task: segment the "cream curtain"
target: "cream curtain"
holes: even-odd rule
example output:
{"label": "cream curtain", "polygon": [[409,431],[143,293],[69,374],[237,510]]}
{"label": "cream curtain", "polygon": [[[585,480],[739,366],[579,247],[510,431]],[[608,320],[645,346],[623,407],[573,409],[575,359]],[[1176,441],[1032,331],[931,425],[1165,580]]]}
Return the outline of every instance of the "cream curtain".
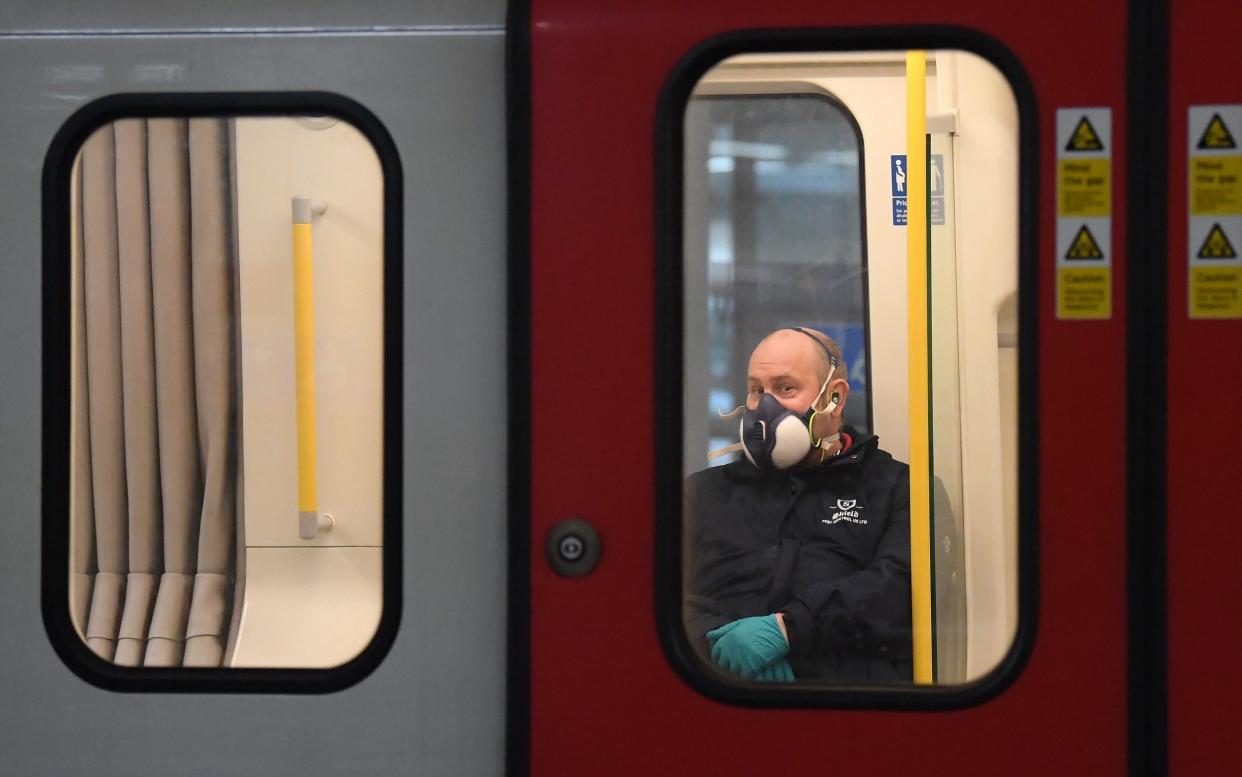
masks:
{"label": "cream curtain", "polygon": [[73,577],[71,607],[88,646],[102,658],[127,666],[220,666],[228,639],[236,564],[238,440],[236,260],[228,119],[125,119],[99,129],[83,146],[78,174],[75,260]]}

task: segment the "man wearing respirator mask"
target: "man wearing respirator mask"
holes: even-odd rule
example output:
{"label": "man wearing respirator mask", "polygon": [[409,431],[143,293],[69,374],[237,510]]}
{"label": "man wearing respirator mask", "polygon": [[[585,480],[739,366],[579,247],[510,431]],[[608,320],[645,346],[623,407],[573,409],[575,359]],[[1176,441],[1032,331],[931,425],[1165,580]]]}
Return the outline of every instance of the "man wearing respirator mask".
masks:
{"label": "man wearing respirator mask", "polygon": [[743,454],[737,461],[693,474],[686,482],[688,555],[686,621],[692,638],[722,671],[758,682],[892,683],[912,680],[908,467],[878,447],[878,438],[844,426],[842,416],[849,393],[846,367],[837,344],[821,332],[794,326],[771,333],[754,350],[749,362],[747,402],[730,416],[740,415],[738,443],[708,454],[712,458],[737,450]]}

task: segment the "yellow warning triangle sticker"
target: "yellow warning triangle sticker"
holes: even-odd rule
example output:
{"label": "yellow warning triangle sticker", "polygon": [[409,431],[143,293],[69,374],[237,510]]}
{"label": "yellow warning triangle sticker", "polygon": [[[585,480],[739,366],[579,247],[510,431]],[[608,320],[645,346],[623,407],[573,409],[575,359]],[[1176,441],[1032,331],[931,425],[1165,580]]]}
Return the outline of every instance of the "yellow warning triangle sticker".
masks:
{"label": "yellow warning triangle sticker", "polygon": [[1208,259],[1216,259],[1237,258],[1237,253],[1219,224],[1214,224],[1197,254],[1197,258]]}
{"label": "yellow warning triangle sticker", "polygon": [[1077,124],[1065,148],[1068,151],[1100,151],[1104,150],[1103,144],[1088,118],[1084,115]]}
{"label": "yellow warning triangle sticker", "polygon": [[1064,259],[1071,260],[1102,259],[1104,256],[1098,244],[1085,224],[1078,231],[1067,252]]}
{"label": "yellow warning triangle sticker", "polygon": [[1198,149],[1232,149],[1237,147],[1233,137],[1224,123],[1219,113],[1214,113],[1197,144]]}

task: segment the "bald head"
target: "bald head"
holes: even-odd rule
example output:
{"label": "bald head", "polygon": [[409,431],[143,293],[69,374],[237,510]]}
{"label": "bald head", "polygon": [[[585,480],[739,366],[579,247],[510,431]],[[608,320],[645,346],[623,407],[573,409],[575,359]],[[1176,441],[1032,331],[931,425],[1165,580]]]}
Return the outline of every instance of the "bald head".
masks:
{"label": "bald head", "polygon": [[[792,352],[803,358],[809,357],[814,361],[818,382],[822,383],[832,373],[833,378],[848,378],[848,372],[839,345],[829,337],[820,331],[805,328],[795,329],[786,328],[774,331],[761,340],[752,353],[751,363],[753,364],[756,355],[761,355],[765,360]],[[832,358],[836,360],[836,369],[833,370]]]}

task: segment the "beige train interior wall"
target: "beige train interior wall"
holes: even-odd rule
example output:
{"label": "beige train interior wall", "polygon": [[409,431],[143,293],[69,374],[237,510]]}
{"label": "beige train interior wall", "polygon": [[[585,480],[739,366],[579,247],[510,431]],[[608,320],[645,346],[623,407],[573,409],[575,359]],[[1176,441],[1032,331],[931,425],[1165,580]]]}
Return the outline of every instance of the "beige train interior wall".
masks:
{"label": "beige train interior wall", "polygon": [[[338,666],[358,654],[374,636],[382,608],[382,511],[383,185],[379,160],[367,139],[348,123],[321,119],[251,118],[236,120],[236,155],[241,298],[246,594],[232,666]],[[325,200],[327,211],[314,219],[314,321],[318,508],[335,520],[332,530],[312,540],[299,540],[298,525],[291,218],[291,201],[296,195]]]}

